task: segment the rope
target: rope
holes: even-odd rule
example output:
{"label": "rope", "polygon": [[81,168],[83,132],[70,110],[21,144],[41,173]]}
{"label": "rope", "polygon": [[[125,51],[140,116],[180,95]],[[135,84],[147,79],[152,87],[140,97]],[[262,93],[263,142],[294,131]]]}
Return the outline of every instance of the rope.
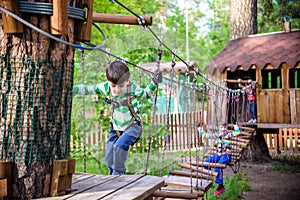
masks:
{"label": "rope", "polygon": [[[84,157],[83,155],[84,161],[84,173],[86,173],[86,141],[85,124],[85,98],[84,96],[86,95],[83,95],[82,100],[83,105],[82,106],[83,123],[83,151]],[[84,59],[85,59],[84,55],[84,51],[85,50],[81,49],[81,54],[82,64],[81,62],[82,66],[81,65],[82,69],[82,84],[83,86],[85,82],[84,79]]]}
{"label": "rope", "polygon": [[[153,129],[151,129],[149,142],[148,145],[148,152],[147,157],[145,170],[144,174],[147,174],[148,167],[150,155],[152,150],[152,141],[153,133]],[[158,85],[157,83],[155,94],[155,96],[153,100],[152,118],[152,127],[154,127],[155,123],[156,106],[158,93]],[[158,46],[158,54],[157,67],[159,71],[160,69],[160,62],[162,55],[161,47],[161,43],[159,43]],[[159,165],[159,162],[158,163]]]}
{"label": "rope", "polygon": [[[202,77],[205,82],[207,82],[211,85],[213,85],[218,88],[221,88],[223,90],[229,90],[219,85],[208,79],[206,75],[200,72],[198,68],[194,68],[191,66],[184,60],[176,54],[176,58],[181,61],[186,65],[188,69],[193,71],[198,75]],[[116,2],[117,3],[129,12],[138,18],[138,21],[143,19],[143,18],[134,12],[123,4],[117,0],[111,0],[112,3]],[[151,28],[147,26],[147,28],[150,32],[162,46],[166,48],[169,52],[173,52],[172,51],[167,45],[163,43]],[[145,26],[145,23],[141,23],[141,25]]]}

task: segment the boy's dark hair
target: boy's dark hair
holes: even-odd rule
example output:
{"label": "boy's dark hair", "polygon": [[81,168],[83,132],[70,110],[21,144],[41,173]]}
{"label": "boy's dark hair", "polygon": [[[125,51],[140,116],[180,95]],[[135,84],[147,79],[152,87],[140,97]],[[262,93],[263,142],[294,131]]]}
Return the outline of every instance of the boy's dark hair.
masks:
{"label": "boy's dark hair", "polygon": [[126,64],[123,62],[119,60],[116,60],[109,64],[109,65],[106,69],[106,76],[107,80],[115,84],[122,84],[126,81],[128,81],[130,77],[130,73],[128,68]]}

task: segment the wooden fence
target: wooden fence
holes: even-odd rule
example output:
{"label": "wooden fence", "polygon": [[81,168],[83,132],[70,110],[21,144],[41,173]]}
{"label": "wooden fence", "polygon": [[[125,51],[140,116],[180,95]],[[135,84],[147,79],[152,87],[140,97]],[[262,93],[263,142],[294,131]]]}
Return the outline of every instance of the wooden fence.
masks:
{"label": "wooden fence", "polygon": [[[199,148],[199,143],[201,143],[201,139],[200,134],[197,130],[197,123],[200,123],[202,117],[200,111],[196,111],[198,112],[180,113],[168,115],[164,114],[157,114],[155,118],[155,127],[150,127],[150,129],[158,130],[162,128],[159,134],[155,133],[152,140],[158,140],[157,142],[162,146],[167,143],[168,150],[186,150],[190,148],[195,148],[197,145]],[[87,134],[85,141],[86,144],[93,145],[97,146],[105,152],[105,145],[108,135],[104,133],[98,125],[97,131],[99,128],[99,132],[91,134]],[[72,136],[71,141],[71,150],[79,149],[83,145],[82,141],[76,143],[76,136]],[[166,143],[165,132],[166,132],[167,120],[169,120],[169,135]],[[138,145],[134,147],[139,147]],[[144,127],[147,128],[149,129],[149,127]],[[206,123],[206,121],[203,122]]]}
{"label": "wooden fence", "polygon": [[264,134],[264,137],[269,149],[269,150],[279,152],[286,154],[299,154],[300,152],[300,129],[298,128],[280,128],[278,133]]}
{"label": "wooden fence", "polygon": [[[167,146],[168,150],[185,150],[191,148],[199,147],[201,142],[201,136],[197,129],[197,123],[201,123],[201,117],[203,118],[200,111],[195,111],[197,112],[182,113],[178,113],[169,115],[163,114],[156,115],[155,125],[156,124],[168,125],[167,121],[169,121],[169,137],[167,142]],[[161,142],[159,143],[164,144],[165,141],[162,141],[166,138],[162,137],[160,138]]]}

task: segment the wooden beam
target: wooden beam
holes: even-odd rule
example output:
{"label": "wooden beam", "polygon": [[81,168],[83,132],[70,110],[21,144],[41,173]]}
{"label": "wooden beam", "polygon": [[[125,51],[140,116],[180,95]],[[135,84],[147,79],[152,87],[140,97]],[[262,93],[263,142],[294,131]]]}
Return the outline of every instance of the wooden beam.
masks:
{"label": "wooden beam", "polygon": [[208,170],[201,168],[196,167],[186,163],[178,163],[178,166],[182,168],[194,170],[192,171],[198,171],[200,173],[206,174],[208,175],[217,176],[217,172],[216,172],[209,170]]}
{"label": "wooden beam", "polygon": [[154,198],[155,197],[159,197],[170,198],[174,198],[191,199],[197,199],[204,196],[204,192],[202,191],[196,192],[196,191],[192,193],[188,191],[184,192],[167,191],[158,191],[158,190],[153,193]]}
{"label": "wooden beam", "polygon": [[[129,15],[117,14],[109,14],[97,13],[93,13],[93,21],[96,22],[103,23],[120,24],[139,25],[140,25],[137,17]],[[141,16],[143,17],[145,21],[145,25],[150,26],[152,25],[152,17],[150,16]]]}
{"label": "wooden beam", "polygon": [[69,33],[68,32],[68,1],[64,0],[52,0],[53,8],[53,14],[50,18],[51,24],[51,34],[56,35],[60,35]]}
{"label": "wooden beam", "polygon": [[[22,33],[23,31],[23,24],[17,20],[12,17],[8,14],[4,12],[2,12],[2,16],[4,32],[7,33]],[[19,10],[18,4],[18,0],[1,0],[0,2],[3,8],[10,11],[18,16],[21,16]]]}
{"label": "wooden beam", "polygon": [[78,33],[76,40],[79,41],[84,41],[89,42],[91,39],[91,30],[92,26],[93,4],[93,0],[82,0],[81,5],[80,4],[79,8],[86,10],[87,15],[86,16],[86,20],[85,22],[81,22],[78,28],[77,34]]}
{"label": "wooden beam", "polygon": [[11,199],[12,197],[12,176],[11,171],[12,173],[11,166],[12,168],[11,162],[5,161],[0,161],[0,199],[2,199],[2,197],[7,197],[3,199]]}

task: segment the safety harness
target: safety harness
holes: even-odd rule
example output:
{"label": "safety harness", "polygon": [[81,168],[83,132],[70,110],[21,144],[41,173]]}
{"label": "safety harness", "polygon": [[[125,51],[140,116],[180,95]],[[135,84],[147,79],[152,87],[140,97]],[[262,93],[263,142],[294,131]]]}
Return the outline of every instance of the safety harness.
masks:
{"label": "safety harness", "polygon": [[[126,128],[125,130],[132,125],[135,121],[138,122],[139,125],[141,125],[141,119],[139,118],[132,105],[132,101],[136,98],[135,96],[131,97],[131,81],[130,80],[128,86],[127,84],[126,98],[127,96],[126,100],[118,101],[113,100],[112,95],[111,88],[109,94],[109,100],[107,97],[105,100],[106,102],[111,104],[112,106],[111,105],[112,117],[113,115],[114,109],[120,106],[128,106],[129,109],[132,116],[131,122],[130,123]],[[121,135],[121,133],[117,130],[115,130],[119,138]]]}

